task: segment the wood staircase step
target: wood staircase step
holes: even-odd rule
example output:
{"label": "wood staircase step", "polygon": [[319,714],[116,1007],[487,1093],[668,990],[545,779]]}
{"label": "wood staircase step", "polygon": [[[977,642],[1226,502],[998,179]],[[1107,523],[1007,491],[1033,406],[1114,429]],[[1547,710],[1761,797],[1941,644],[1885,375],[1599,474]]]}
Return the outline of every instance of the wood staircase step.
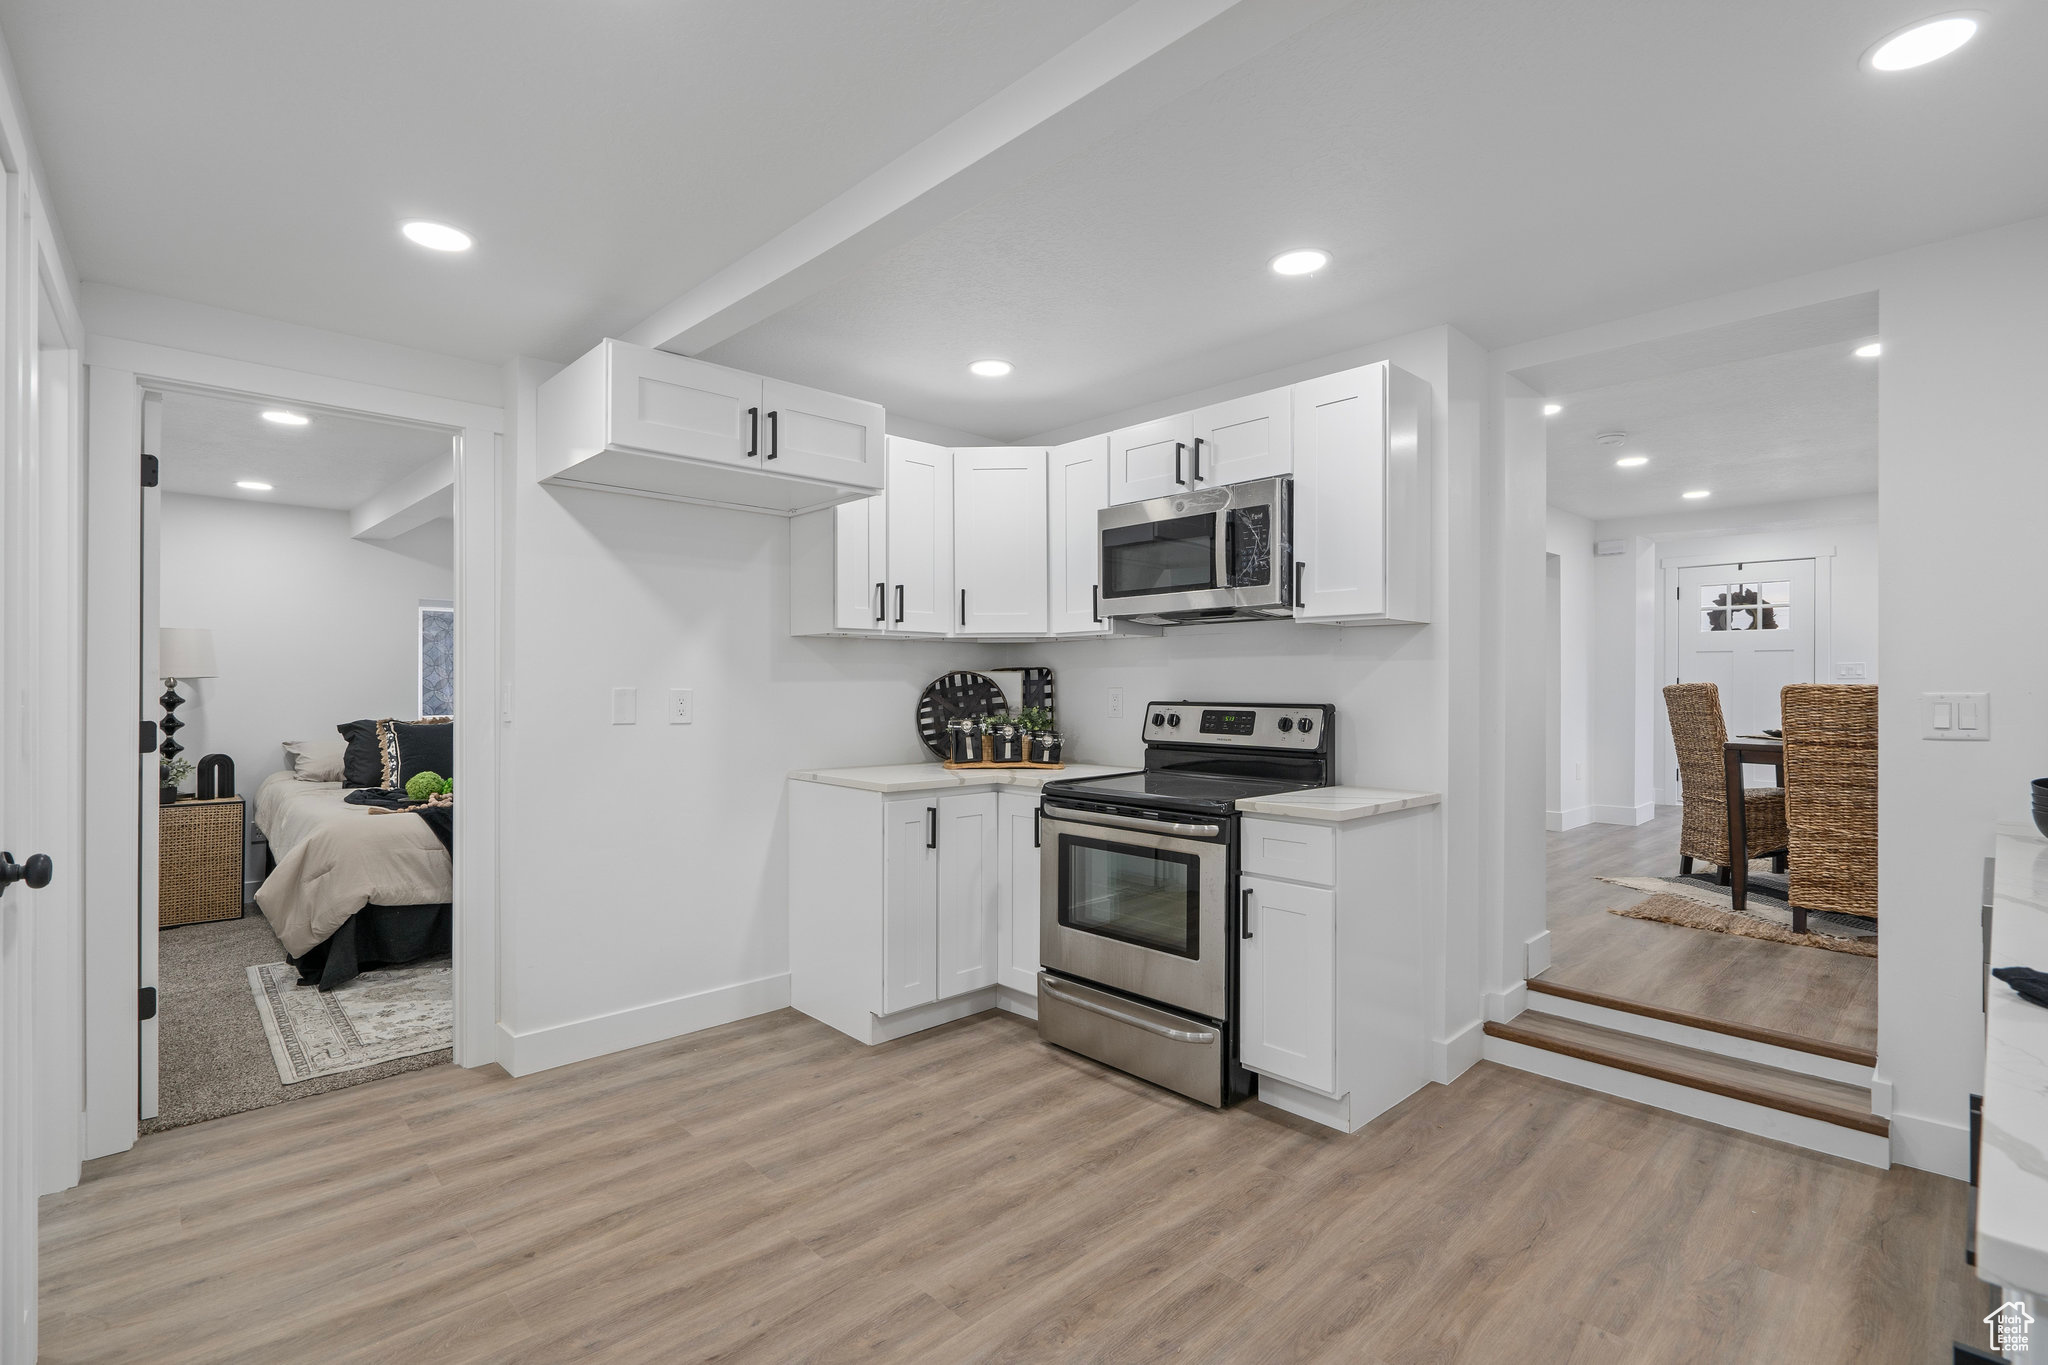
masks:
{"label": "wood staircase step", "polygon": [[1547,980],[1540,976],[1529,979],[1526,986],[1532,993],[1553,995],[1566,999],[1801,1052],[1874,1067],[1877,1059],[1874,1051],[1661,1006]]}
{"label": "wood staircase step", "polygon": [[1888,1137],[1889,1121],[1870,1113],[1870,1092],[1865,1088],[1780,1069],[1544,1013],[1531,1008],[1507,1023],[1486,1023],[1484,1031],[1490,1036],[1881,1137]]}

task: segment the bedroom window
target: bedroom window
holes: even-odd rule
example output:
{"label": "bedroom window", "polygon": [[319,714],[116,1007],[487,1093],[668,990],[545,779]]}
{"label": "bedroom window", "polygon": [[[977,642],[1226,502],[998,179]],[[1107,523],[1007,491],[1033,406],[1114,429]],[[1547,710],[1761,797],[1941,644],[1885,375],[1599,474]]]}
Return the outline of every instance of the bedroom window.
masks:
{"label": "bedroom window", "polygon": [[424,717],[453,715],[453,608],[451,602],[421,601],[419,608],[419,716]]}

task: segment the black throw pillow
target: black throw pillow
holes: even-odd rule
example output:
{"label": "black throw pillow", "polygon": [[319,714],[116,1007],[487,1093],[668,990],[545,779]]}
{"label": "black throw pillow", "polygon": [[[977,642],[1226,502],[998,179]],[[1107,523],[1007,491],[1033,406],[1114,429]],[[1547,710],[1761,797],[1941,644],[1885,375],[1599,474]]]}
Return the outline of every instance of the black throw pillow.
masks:
{"label": "black throw pillow", "polygon": [[446,779],[453,780],[453,722],[423,723],[395,721],[391,723],[399,755],[397,788],[402,789],[411,778],[423,772],[432,772]]}
{"label": "black throw pillow", "polygon": [[343,785],[349,787],[378,787],[382,785],[382,759],[379,750],[376,720],[365,719],[344,723],[335,727],[346,742],[342,778]]}

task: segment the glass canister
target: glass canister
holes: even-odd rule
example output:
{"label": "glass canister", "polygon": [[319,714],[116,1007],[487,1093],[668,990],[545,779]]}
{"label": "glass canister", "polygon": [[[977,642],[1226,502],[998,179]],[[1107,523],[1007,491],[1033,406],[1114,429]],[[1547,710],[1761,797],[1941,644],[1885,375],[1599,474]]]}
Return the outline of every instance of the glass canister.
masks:
{"label": "glass canister", "polygon": [[1062,762],[1063,737],[1055,731],[1039,731],[1031,734],[1029,750],[1031,762],[1045,764],[1057,764]]}

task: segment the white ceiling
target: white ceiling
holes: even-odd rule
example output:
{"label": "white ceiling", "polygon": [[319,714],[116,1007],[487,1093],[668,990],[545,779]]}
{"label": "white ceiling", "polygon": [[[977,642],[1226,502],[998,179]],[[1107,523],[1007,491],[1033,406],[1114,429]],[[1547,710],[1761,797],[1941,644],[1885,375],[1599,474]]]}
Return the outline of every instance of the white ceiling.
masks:
{"label": "white ceiling", "polygon": [[[159,443],[160,487],[170,492],[330,509],[352,509],[378,491],[450,452],[452,437],[444,432],[297,407],[291,409],[311,418],[307,426],[289,427],[263,420],[259,414],[280,404],[171,390],[164,395]],[[239,479],[272,483],[274,492],[252,492],[234,487]]]}
{"label": "white ceiling", "polygon": [[[1871,41],[1928,11],[1925,0],[1728,0],[1686,6],[1621,0],[1361,0],[713,348],[710,357],[882,401],[902,415],[999,438],[1026,436],[1443,321],[1494,347],[2047,212],[2048,6],[1987,0],[1984,35],[1950,60],[1883,78],[1856,65]],[[733,0],[311,5],[0,0],[65,231],[86,278],[493,361],[515,351],[564,358],[658,309],[1122,9],[1114,0],[789,0],[771,7]],[[458,222],[480,240],[469,258],[429,257],[396,238],[394,220],[414,214]],[[1282,282],[1264,269],[1275,250],[1324,245],[1337,259],[1322,277]],[[1018,372],[999,384],[966,376],[967,360],[1009,357]]]}

